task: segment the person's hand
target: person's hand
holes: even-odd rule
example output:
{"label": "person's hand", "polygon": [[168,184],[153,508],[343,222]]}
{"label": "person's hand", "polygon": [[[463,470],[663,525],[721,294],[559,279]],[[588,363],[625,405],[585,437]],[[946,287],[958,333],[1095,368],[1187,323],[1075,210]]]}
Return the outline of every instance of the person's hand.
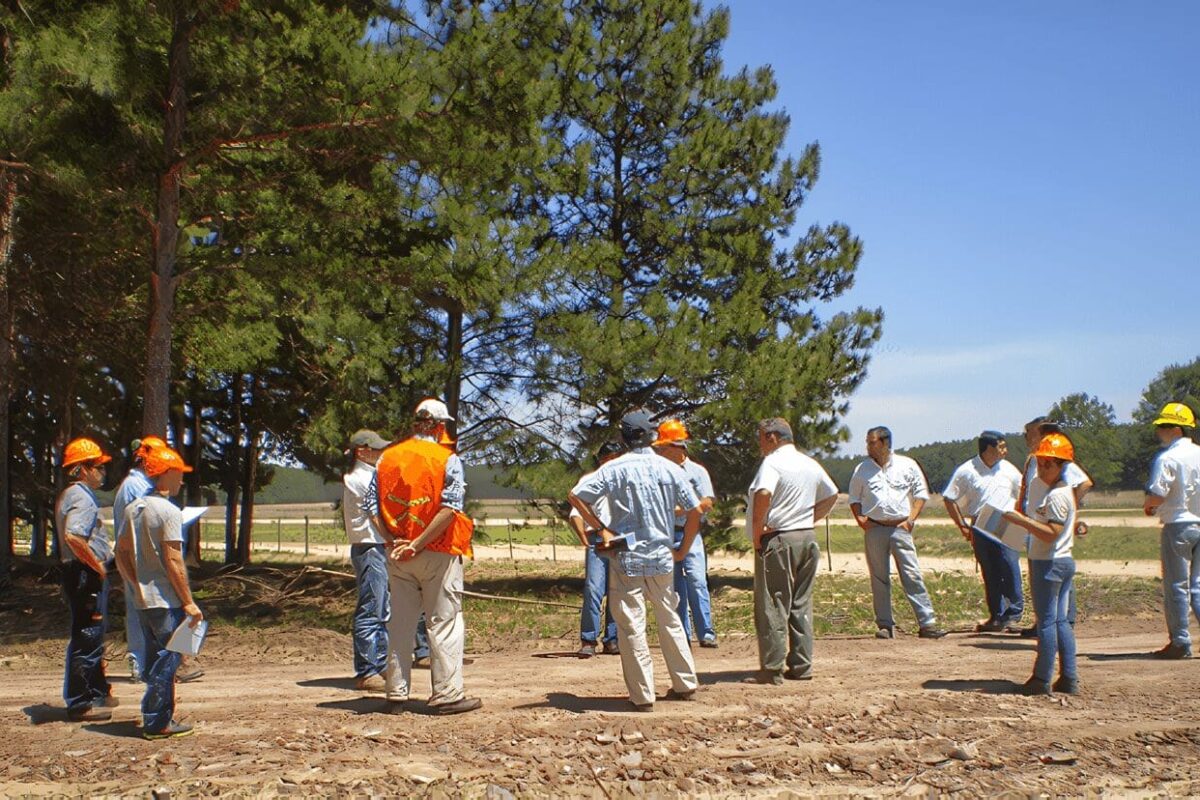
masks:
{"label": "person's hand", "polygon": [[687,553],[680,548],[676,548],[672,550],[672,557],[675,562],[682,562],[686,557]]}
{"label": "person's hand", "polygon": [[189,618],[189,628],[195,628],[203,619],[203,614],[194,601],[187,604],[182,608],[184,612]]}
{"label": "person's hand", "polygon": [[410,560],[417,554],[416,549],[412,546],[411,542],[401,542],[392,551],[390,557],[394,560],[400,562]]}
{"label": "person's hand", "polygon": [[914,526],[914,521],[910,520],[906,520],[895,526],[898,528],[906,531],[912,533]]}
{"label": "person's hand", "polygon": [[599,530],[598,534],[601,540],[597,546],[600,549],[608,549],[611,545],[614,539],[614,533],[606,527]]}
{"label": "person's hand", "polygon": [[972,542],[973,538],[971,527],[964,524],[959,526],[960,531],[963,537],[968,543]]}
{"label": "person's hand", "polygon": [[1076,522],[1074,533],[1077,536],[1086,536],[1090,530],[1089,525],[1084,521],[1081,520]]}

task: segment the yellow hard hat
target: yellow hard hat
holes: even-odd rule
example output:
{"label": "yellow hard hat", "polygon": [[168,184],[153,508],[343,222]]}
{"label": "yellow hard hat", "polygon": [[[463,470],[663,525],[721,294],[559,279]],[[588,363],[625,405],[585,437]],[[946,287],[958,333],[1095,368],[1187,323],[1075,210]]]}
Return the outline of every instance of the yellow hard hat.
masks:
{"label": "yellow hard hat", "polygon": [[1166,404],[1153,424],[1158,425],[1165,425],[1196,428],[1196,419],[1192,409],[1182,403],[1172,402]]}

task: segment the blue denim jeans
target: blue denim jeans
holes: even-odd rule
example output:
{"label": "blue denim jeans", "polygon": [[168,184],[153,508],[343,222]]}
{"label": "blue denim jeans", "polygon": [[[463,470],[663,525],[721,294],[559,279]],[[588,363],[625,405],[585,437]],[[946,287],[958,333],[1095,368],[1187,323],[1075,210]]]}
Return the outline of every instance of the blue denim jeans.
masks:
{"label": "blue denim jeans", "polygon": [[173,719],[175,707],[175,674],[182,660],[182,654],[167,650],[166,646],[172,635],[186,617],[181,608],[152,608],[141,610],[139,615],[144,639],[144,648],[141,655],[142,671],[146,686],[141,705],[144,732],[157,733],[168,727]]}
{"label": "blue denim jeans", "polygon": [[104,641],[109,581],[79,561],[71,561],[62,565],[63,588],[70,615],[70,632],[66,652],[63,697],[68,709],[84,709],[101,700],[111,691],[103,669]]}
{"label": "blue denim jeans", "polygon": [[134,601],[134,593],[130,588],[129,582],[124,582],[124,591],[126,648],[134,663],[130,666],[134,670],[133,679],[142,679],[142,667],[141,654],[144,649],[144,639],[140,619],[140,612]]}
{"label": "blue denim jeans", "polygon": [[1052,680],[1055,660],[1059,660],[1059,672],[1064,678],[1078,678],[1076,662],[1076,644],[1073,630],[1068,619],[1070,593],[1076,569],[1074,560],[1068,557],[1051,560],[1029,560],[1030,580],[1036,616],[1037,640],[1037,653],[1033,677],[1046,682]]}
{"label": "blue denim jeans", "polygon": [[604,628],[602,636],[600,615],[602,602],[607,597],[609,581],[609,560],[597,555],[592,545],[585,549],[585,578],[583,596],[583,602],[580,619],[580,638],[582,642],[594,644],[601,640],[605,642],[617,641],[617,627],[611,612],[611,606],[604,602]]}
{"label": "blue denim jeans", "polygon": [[981,535],[972,536],[972,546],[981,568],[990,620],[1005,623],[1017,623],[1023,615],[1023,594],[1019,552]]}
{"label": "blue denim jeans", "polygon": [[[716,635],[712,620],[710,596],[707,581],[707,567],[706,554],[702,537],[697,535],[688,553],[683,560],[674,563],[674,588],[679,597],[677,610],[689,643],[693,627],[700,641],[715,641]],[[678,528],[675,532],[675,547],[681,545],[685,533]],[[688,616],[689,606],[691,611],[691,625]]]}
{"label": "blue denim jeans", "polygon": [[936,618],[920,569],[912,534],[898,527],[871,525],[865,533],[866,556],[871,580],[873,604],[877,628],[893,628],[894,624],[891,597],[891,585],[889,555],[894,559],[903,590],[912,607],[920,627],[929,627],[935,624]]}
{"label": "blue denim jeans", "polygon": [[357,581],[358,595],[352,623],[354,671],[357,679],[383,673],[386,669],[388,645],[387,630],[386,626],[390,613],[387,570],[387,558],[385,546],[381,544],[353,544],[351,548],[351,560]]}
{"label": "blue denim jeans", "polygon": [[1190,648],[1189,609],[1200,619],[1200,523],[1176,523],[1163,525],[1160,544],[1164,598],[1164,610],[1171,643]]}

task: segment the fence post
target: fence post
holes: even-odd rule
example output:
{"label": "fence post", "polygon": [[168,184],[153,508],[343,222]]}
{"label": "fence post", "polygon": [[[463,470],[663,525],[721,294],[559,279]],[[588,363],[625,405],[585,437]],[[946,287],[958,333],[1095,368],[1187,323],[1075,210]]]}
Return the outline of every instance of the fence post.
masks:
{"label": "fence post", "polygon": [[510,561],[516,561],[513,553],[513,539],[512,541],[513,526],[510,521],[508,528],[508,542],[510,553]]}
{"label": "fence post", "polygon": [[304,541],[305,547],[304,551],[306,558],[309,554],[309,519],[308,515],[305,515],[304,520]]}
{"label": "fence post", "polygon": [[826,548],[829,571],[832,573],[833,568],[831,546],[830,523],[828,514],[825,518]]}
{"label": "fence post", "polygon": [[551,528],[552,559],[555,564],[557,562],[556,549],[557,531]]}
{"label": "fence post", "polygon": [[277,553],[281,551],[281,519],[277,518],[276,522],[277,524]]}

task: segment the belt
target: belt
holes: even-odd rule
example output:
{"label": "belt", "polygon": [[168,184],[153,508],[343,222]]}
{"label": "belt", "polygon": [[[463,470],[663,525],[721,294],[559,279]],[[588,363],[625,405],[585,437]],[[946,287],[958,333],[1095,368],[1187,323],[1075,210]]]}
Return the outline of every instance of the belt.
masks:
{"label": "belt", "polygon": [[902,523],[907,522],[907,518],[899,519],[892,521],[884,521],[868,518],[868,522],[881,527],[896,527]]}
{"label": "belt", "polygon": [[794,529],[786,529],[774,530],[767,533],[764,533],[760,539],[760,545],[765,545],[767,542],[780,535],[789,533],[806,532],[813,532],[814,528],[798,528]]}

